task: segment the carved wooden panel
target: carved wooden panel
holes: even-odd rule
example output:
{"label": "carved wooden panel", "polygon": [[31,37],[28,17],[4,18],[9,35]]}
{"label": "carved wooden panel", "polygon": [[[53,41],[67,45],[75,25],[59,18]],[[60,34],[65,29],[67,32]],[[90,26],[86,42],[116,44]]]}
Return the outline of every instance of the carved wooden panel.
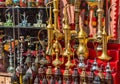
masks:
{"label": "carved wooden panel", "polygon": [[4,73],[0,72],[0,84],[11,84],[11,74],[7,73]]}

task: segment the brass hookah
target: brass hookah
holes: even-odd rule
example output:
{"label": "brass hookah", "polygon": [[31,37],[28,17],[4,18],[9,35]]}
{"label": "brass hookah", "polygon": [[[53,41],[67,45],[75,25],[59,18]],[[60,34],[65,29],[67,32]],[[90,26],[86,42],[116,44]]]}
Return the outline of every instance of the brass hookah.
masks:
{"label": "brass hookah", "polygon": [[78,33],[79,29],[79,18],[80,8],[81,0],[75,0],[74,4],[75,6],[75,29]]}
{"label": "brass hookah", "polygon": [[98,43],[97,51],[98,50],[102,50],[102,45],[101,47],[102,41],[102,30],[103,32],[102,23],[102,19],[104,11],[103,9],[103,5],[104,1],[102,0],[98,0],[98,7],[97,11],[98,15],[98,30],[95,38]]}
{"label": "brass hookah", "polygon": [[70,29],[70,27],[68,23],[68,16],[67,11],[67,7],[71,5],[66,5],[64,9],[64,19],[63,17],[64,21],[64,26],[63,27],[65,40],[65,48],[63,53],[63,57],[67,57],[68,59],[67,63],[64,65],[69,69],[75,65],[72,63],[71,62],[71,58],[74,58],[74,51],[72,51],[72,49],[70,45],[71,36],[71,32],[72,32]]}
{"label": "brass hookah", "polygon": [[107,49],[107,45],[108,41],[111,37],[112,36],[108,36],[105,29],[107,28],[103,27],[105,28],[102,28],[102,21],[103,11],[102,7],[103,9],[103,0],[98,0],[98,11],[97,9],[98,15],[98,26],[97,39],[99,43],[102,43],[102,53],[98,58],[102,60],[109,61],[111,58],[112,57],[108,56]]}
{"label": "brass hookah", "polygon": [[53,35],[54,27],[52,21],[52,10],[50,5],[50,16],[48,22],[47,30],[48,36],[48,46],[46,52],[46,54],[51,56],[52,54],[52,45],[53,41],[52,43],[53,39],[54,36]]}
{"label": "brass hookah", "polygon": [[102,53],[98,58],[102,60],[107,61],[111,60],[111,58],[108,54],[107,51],[107,47],[108,39],[112,37],[108,36],[107,35],[107,34],[105,30],[105,27],[104,27],[102,35],[102,44],[103,50],[102,48]]}
{"label": "brass hookah", "polygon": [[[63,36],[63,34],[59,31],[58,26],[58,18],[57,20],[58,16],[58,12],[59,12],[58,8],[59,0],[53,0],[49,2],[45,5],[47,6],[49,4],[53,3],[54,10],[53,8],[54,16],[54,25],[52,22],[52,15],[51,6],[50,9],[50,17],[48,21],[47,32],[48,30],[48,47],[46,51],[46,54],[50,56],[54,56],[55,54],[55,48],[53,46],[53,42],[54,38],[57,40],[61,39]],[[61,52],[60,54],[62,54]]]}

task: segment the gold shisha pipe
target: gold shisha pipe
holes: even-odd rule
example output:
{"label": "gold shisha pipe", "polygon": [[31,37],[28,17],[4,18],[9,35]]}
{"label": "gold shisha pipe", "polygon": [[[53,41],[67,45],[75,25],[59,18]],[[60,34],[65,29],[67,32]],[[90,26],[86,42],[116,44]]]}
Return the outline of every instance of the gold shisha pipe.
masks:
{"label": "gold shisha pipe", "polygon": [[63,17],[64,24],[63,28],[64,32],[65,36],[64,34],[65,38],[65,50],[67,47],[67,45],[71,38],[70,31],[70,27],[68,23],[68,16],[67,11],[67,7],[69,7],[69,5],[66,5],[64,8],[63,12],[64,18]]}
{"label": "gold shisha pipe", "polygon": [[67,7],[71,6],[70,5],[66,5],[64,8],[63,12],[64,16],[63,20],[64,22],[63,31],[64,29],[65,42],[65,48],[63,54],[63,56],[67,56],[68,58],[68,51],[71,57],[72,55],[73,57],[74,53],[71,48],[70,46],[71,34],[70,27],[68,23],[68,16],[67,11]]}
{"label": "gold shisha pipe", "polygon": [[102,19],[104,10],[103,9],[103,0],[98,0],[98,11],[97,9],[98,17],[98,26],[97,37],[98,41],[101,41],[102,37],[102,30],[103,32],[102,23]]}
{"label": "gold shisha pipe", "polygon": [[51,55],[51,50],[53,38],[53,30],[54,28],[52,22],[52,10],[50,5],[50,16],[48,22],[47,30],[48,36],[48,47],[46,51],[47,56],[48,55]]}
{"label": "gold shisha pipe", "polygon": [[74,2],[75,8],[75,30],[78,31],[79,31],[79,18],[80,8],[81,0],[75,0],[75,4]]}
{"label": "gold shisha pipe", "polygon": [[107,61],[111,60],[111,58],[112,57],[108,56],[107,50],[107,46],[108,40],[110,37],[111,36],[107,36],[107,34],[105,30],[105,27],[104,27],[102,35],[103,36],[102,39],[102,46],[103,48],[101,56],[98,57],[99,59]]}
{"label": "gold shisha pipe", "polygon": [[53,8],[54,16],[54,29],[57,30],[58,30],[58,12],[59,12],[58,8],[59,0],[53,0],[54,10]]}

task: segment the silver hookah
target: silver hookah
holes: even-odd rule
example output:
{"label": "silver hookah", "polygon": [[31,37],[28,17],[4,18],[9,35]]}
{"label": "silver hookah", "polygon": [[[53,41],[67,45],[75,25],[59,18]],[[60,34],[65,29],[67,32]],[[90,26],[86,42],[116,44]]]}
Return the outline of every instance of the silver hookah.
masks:
{"label": "silver hookah", "polygon": [[23,64],[22,59],[23,61],[23,48],[24,36],[20,36],[20,66],[24,65]]}
{"label": "silver hookah", "polygon": [[98,66],[98,64],[95,57],[93,64],[92,65],[92,69],[91,67],[92,71],[95,71],[99,69]]}
{"label": "silver hookah", "polygon": [[113,68],[112,70],[109,62],[108,62],[106,66],[106,70],[104,71],[109,72],[111,72],[109,73],[113,72]]}
{"label": "silver hookah", "polygon": [[13,73],[15,69],[14,70],[13,63],[13,59],[12,46],[12,42],[11,44],[12,40],[12,39],[8,40],[9,44],[10,43],[9,53],[8,57],[9,55],[9,67],[7,68],[7,72]]}

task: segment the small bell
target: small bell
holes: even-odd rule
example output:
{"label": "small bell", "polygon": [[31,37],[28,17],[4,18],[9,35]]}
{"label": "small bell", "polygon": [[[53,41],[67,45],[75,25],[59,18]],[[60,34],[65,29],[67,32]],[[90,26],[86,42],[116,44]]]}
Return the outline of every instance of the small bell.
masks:
{"label": "small bell", "polygon": [[62,78],[59,78],[58,83],[59,84],[63,84]]}
{"label": "small bell", "polygon": [[39,84],[40,81],[37,75],[34,81],[34,84]]}
{"label": "small bell", "polygon": [[24,75],[23,78],[23,84],[29,84],[29,80],[28,82],[29,79],[28,76]]}
{"label": "small bell", "polygon": [[55,72],[55,76],[56,80],[58,80],[62,77],[62,73],[60,69],[61,68],[57,68]]}
{"label": "small bell", "polygon": [[105,78],[102,70],[102,66],[99,70],[98,76],[101,78],[101,84],[105,84]]}
{"label": "small bell", "polygon": [[112,72],[109,61],[106,66],[106,72]]}
{"label": "small bell", "polygon": [[68,78],[66,82],[66,84],[71,84],[71,82],[69,78]]}
{"label": "small bell", "polygon": [[52,75],[50,82],[50,84],[55,84],[55,80],[53,76]]}
{"label": "small bell", "polygon": [[95,76],[93,83],[94,84],[101,84],[101,81],[99,76]]}
{"label": "small bell", "polygon": [[67,79],[71,78],[71,74],[68,68],[66,68],[63,75],[64,77],[65,82]]}
{"label": "small bell", "polygon": [[76,69],[75,67],[72,75],[72,79],[74,80],[74,84],[80,83],[79,82],[79,77],[80,79],[79,74],[77,67]]}
{"label": "small bell", "polygon": [[14,72],[11,78],[11,80],[12,84],[17,83],[18,84],[19,79],[18,78]]}
{"label": "small bell", "polygon": [[93,64],[92,65],[92,70],[94,71],[98,70],[98,64],[95,57]]}
{"label": "small bell", "polygon": [[46,77],[49,79],[51,79],[52,75],[53,75],[52,68],[51,66],[48,66],[48,69],[46,71]]}
{"label": "small bell", "polygon": [[88,84],[92,84],[93,80],[94,80],[95,74],[93,70],[90,70],[90,72],[88,76]]}
{"label": "small bell", "polygon": [[86,72],[85,68],[82,68],[82,71],[80,75],[81,79],[80,77],[81,80],[80,81],[81,84],[86,83],[86,82],[88,75]]}
{"label": "small bell", "polygon": [[32,66],[31,69],[36,73],[37,73],[37,69],[34,62],[33,64],[32,62]]}
{"label": "small bell", "polygon": [[44,66],[40,66],[39,70],[38,68],[38,73],[40,77],[41,81],[42,80],[45,74],[45,69],[42,67]]}
{"label": "small bell", "polygon": [[77,78],[74,79],[74,84],[80,84],[79,81],[79,79]]}
{"label": "small bell", "polygon": [[42,84],[48,84],[48,82],[45,76],[42,81]]}
{"label": "small bell", "polygon": [[113,84],[113,77],[111,73],[112,72],[106,72],[105,79],[105,83],[108,84]]}

